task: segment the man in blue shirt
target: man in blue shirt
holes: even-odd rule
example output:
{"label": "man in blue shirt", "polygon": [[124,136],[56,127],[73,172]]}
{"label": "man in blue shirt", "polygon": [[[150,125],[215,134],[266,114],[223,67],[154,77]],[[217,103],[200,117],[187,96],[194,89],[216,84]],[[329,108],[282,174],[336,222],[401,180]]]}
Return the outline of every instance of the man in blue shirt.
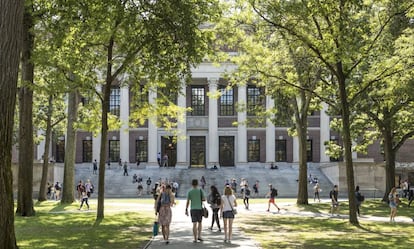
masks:
{"label": "man in blue shirt", "polygon": [[187,200],[185,213],[188,217],[188,208],[191,202],[190,212],[193,225],[193,229],[194,243],[198,241],[204,241],[201,237],[202,223],[202,201],[205,201],[205,196],[204,192],[200,189],[198,187],[198,180],[193,178],[192,183],[192,189],[188,192],[187,196]]}

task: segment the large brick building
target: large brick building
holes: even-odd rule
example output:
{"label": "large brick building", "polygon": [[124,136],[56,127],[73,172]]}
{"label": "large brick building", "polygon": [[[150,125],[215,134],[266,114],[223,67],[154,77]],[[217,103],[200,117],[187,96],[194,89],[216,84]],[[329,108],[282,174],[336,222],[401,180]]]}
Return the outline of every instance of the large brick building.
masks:
{"label": "large brick building", "polygon": [[[124,125],[120,130],[109,132],[107,141],[101,141],[100,136],[94,137],[90,132],[78,131],[77,138],[76,163],[89,163],[99,158],[100,143],[107,142],[108,154],[107,160],[111,162],[126,161],[130,163],[136,163],[139,158],[141,164],[150,167],[158,167],[157,154],[168,155],[168,166],[185,168],[204,167],[210,168],[214,165],[221,167],[233,166],[238,167],[252,166],[259,167],[268,166],[272,163],[298,163],[298,139],[288,135],[287,127],[277,127],[268,120],[260,127],[247,125],[244,121],[253,114],[248,111],[250,106],[262,104],[267,108],[274,108],[274,103],[270,97],[264,96],[261,89],[250,85],[235,87],[231,89],[223,90],[223,94],[218,99],[209,95],[208,92],[214,92],[225,87],[227,83],[223,78],[223,72],[234,68],[233,64],[223,64],[219,68],[210,63],[206,62],[193,69],[192,82],[185,86],[185,94],[177,97],[176,102],[180,107],[191,107],[193,111],[187,113],[183,122],[179,122],[177,128],[186,138],[175,140],[171,132],[156,126],[154,122],[150,121],[137,128],[128,127],[128,123],[132,96],[129,87],[116,87],[112,88],[110,107],[111,111],[118,116]],[[325,113],[326,105],[324,109],[309,116],[308,141],[308,162],[323,163],[333,161],[325,152],[325,141],[333,140],[340,142],[339,135],[329,129],[330,117]],[[380,152],[380,147],[377,143],[371,146],[367,155],[353,153],[353,159],[376,162],[383,162],[383,157]],[[397,162],[414,162],[413,143],[410,139],[397,156]],[[57,162],[62,162],[64,158],[64,137],[60,137],[52,147],[51,156]],[[149,92],[147,100],[151,103],[155,103],[156,93]],[[39,144],[37,151],[37,159],[41,158],[43,145]],[[240,104],[247,107],[245,111],[237,111]],[[237,127],[233,124],[238,121]]]}

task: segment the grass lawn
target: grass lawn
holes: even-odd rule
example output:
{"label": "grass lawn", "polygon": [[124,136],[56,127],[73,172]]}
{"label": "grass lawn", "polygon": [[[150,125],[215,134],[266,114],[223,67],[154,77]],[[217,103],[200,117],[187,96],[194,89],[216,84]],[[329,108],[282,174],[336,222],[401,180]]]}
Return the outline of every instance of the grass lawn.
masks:
{"label": "grass lawn", "polygon": [[[153,211],[147,210],[141,210],[135,205],[141,202],[149,205],[153,200],[149,199],[145,200],[129,199],[111,200],[105,200],[105,218],[100,222],[96,222],[96,205],[92,204],[91,207],[94,211],[89,212],[85,211],[78,211],[79,203],[75,203],[70,205],[61,205],[56,202],[49,201],[35,204],[36,217],[22,217],[16,216],[15,221],[16,237],[19,248],[101,248],[121,249],[132,248],[142,248],[152,236],[152,223],[154,219],[154,215]],[[119,204],[123,204],[121,209]]]}
{"label": "grass lawn", "polygon": [[[115,249],[142,248],[152,236],[152,223],[154,219],[153,203],[153,199],[105,199],[105,218],[100,222],[96,222],[96,199],[91,199],[91,211],[78,211],[79,203],[64,205],[51,201],[35,204],[36,217],[15,217],[15,224],[17,241],[20,248],[84,248]],[[246,212],[238,215],[234,224],[257,241],[263,249],[286,248],[316,248],[320,249],[329,248],[411,248],[414,243],[414,222],[396,223],[360,220],[360,227],[350,225],[347,218],[330,218],[325,215],[329,212],[330,204],[326,202],[316,203],[310,201],[311,205],[301,206],[294,205],[296,199],[277,199],[277,203],[288,211],[301,211],[326,214],[315,217],[292,215],[277,214],[265,212],[267,205],[267,199],[251,199],[250,203],[264,209],[254,212]],[[363,216],[388,217],[389,211],[388,205],[377,200],[368,200],[363,203],[361,211]],[[397,217],[414,217],[414,207],[407,207],[405,199],[398,210]],[[340,215],[348,215],[347,203],[342,201]]]}
{"label": "grass lawn", "polygon": [[[302,217],[281,215],[263,212],[252,216],[239,216],[237,222],[243,231],[258,241],[263,249],[284,248],[313,248],[317,249],[332,248],[411,248],[414,243],[414,223],[397,223],[366,221],[360,221],[360,227],[350,225],[347,219],[329,218],[325,215],[320,217]],[[361,210],[362,216],[373,216],[388,217],[389,213],[388,205],[378,200],[367,200],[363,205]],[[330,208],[330,203],[319,203],[315,204],[311,203],[311,205],[303,206],[292,205],[287,207],[288,210],[301,211],[309,211],[317,213],[328,213]],[[414,207],[407,207],[407,203],[403,201],[397,213],[397,221],[399,216],[414,217]],[[347,203],[342,202],[340,214],[348,214],[348,208]],[[265,205],[266,200],[252,200],[251,203],[259,203]],[[276,203],[283,204],[283,199]]]}

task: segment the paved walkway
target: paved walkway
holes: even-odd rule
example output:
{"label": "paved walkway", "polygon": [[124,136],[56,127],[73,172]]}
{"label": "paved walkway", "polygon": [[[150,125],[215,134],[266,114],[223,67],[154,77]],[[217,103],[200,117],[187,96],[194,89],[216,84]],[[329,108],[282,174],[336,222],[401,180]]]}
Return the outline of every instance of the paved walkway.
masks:
{"label": "paved walkway", "polygon": [[[223,230],[220,232],[215,229],[213,231],[207,230],[211,223],[211,217],[207,219],[203,219],[203,227],[202,236],[204,240],[203,242],[193,243],[192,228],[191,218],[184,213],[186,200],[180,199],[179,204],[173,208],[173,216],[171,225],[170,242],[167,246],[162,238],[161,229],[159,235],[152,239],[145,248],[150,249],[168,248],[173,249],[202,248],[200,249],[221,248],[259,249],[261,247],[253,240],[255,239],[246,236],[240,229],[241,224],[237,222],[237,216],[233,228],[233,238],[231,244],[224,243],[224,235]],[[278,213],[275,208],[270,212],[266,212],[267,204],[255,204],[251,205],[249,210],[244,209],[242,203],[239,202],[238,215],[255,214],[260,214],[302,217],[323,217],[329,219],[349,219],[348,215],[340,214],[342,215],[330,217],[332,216],[328,213],[319,213],[300,211],[295,208],[295,204],[291,203],[282,203],[278,204],[282,210]],[[363,215],[358,220],[363,221],[389,222],[389,217],[384,217]],[[412,219],[408,217],[396,216],[396,222],[401,223],[413,223]],[[220,220],[222,227],[223,228],[222,220]],[[210,214],[211,215],[211,211],[209,208]]]}
{"label": "paved walkway", "polygon": [[231,243],[232,244],[224,243],[224,232],[222,219],[221,221],[222,232],[218,232],[215,225],[213,231],[207,229],[211,223],[211,210],[209,209],[210,213],[209,218],[203,220],[203,227],[202,234],[203,242],[193,243],[192,226],[191,217],[185,215],[185,208],[186,200],[180,200],[178,205],[172,208],[173,215],[172,218],[170,238],[170,242],[167,246],[162,238],[161,229],[159,235],[154,238],[148,245],[146,248],[151,249],[167,248],[172,249],[188,249],[195,248],[199,249],[222,248],[258,249],[258,246],[254,240],[244,235],[239,228],[236,220],[233,229],[233,237]]}

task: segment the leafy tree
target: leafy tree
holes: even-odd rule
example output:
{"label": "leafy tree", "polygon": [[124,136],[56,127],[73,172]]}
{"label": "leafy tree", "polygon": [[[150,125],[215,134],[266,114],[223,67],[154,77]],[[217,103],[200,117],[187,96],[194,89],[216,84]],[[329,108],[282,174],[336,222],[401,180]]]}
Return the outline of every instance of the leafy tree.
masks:
{"label": "leafy tree", "polygon": [[97,1],[80,2],[76,1],[57,1],[49,7],[55,11],[46,31],[53,32],[53,37],[59,38],[53,59],[60,70],[73,73],[76,81],[82,83],[80,87],[81,91],[90,92],[99,84],[96,93],[101,103],[101,120],[100,131],[102,140],[99,161],[98,206],[97,219],[102,219],[104,215],[104,186],[107,132],[109,128],[108,124],[109,102],[110,93],[113,86],[128,84],[133,85],[145,81],[148,92],[157,87],[173,89],[177,91],[181,86],[182,80],[190,80],[190,68],[201,60],[205,53],[205,49],[209,40],[206,30],[201,30],[200,25],[208,22],[217,15],[216,1],[145,1],[114,0],[105,2]]}
{"label": "leafy tree", "polygon": [[16,100],[19,63],[20,59],[22,26],[24,7],[24,1],[18,1],[0,0],[0,32],[3,36],[0,40],[0,72],[0,112],[1,116],[0,125],[0,137],[2,138],[0,142],[0,198],[2,202],[0,210],[0,224],[1,228],[0,237],[0,244],[4,248],[12,249],[17,248],[14,225],[14,202],[13,195],[11,163],[12,140],[14,117],[14,113]]}
{"label": "leafy tree", "polygon": [[[234,84],[255,84],[259,87],[266,87],[266,95],[270,95],[275,103],[274,108],[266,111],[258,106],[256,112],[256,117],[269,119],[278,126],[287,126],[291,135],[299,136],[299,182],[297,204],[308,204],[307,157],[307,140],[308,114],[319,107],[313,93],[320,80],[321,70],[315,62],[307,48],[302,47],[293,40],[285,40],[284,34],[275,29],[273,29],[250,9],[241,7],[242,11],[238,12],[232,9],[228,19],[224,19],[217,29],[220,39],[218,43],[222,46],[226,46],[237,50],[237,55],[229,58],[237,65],[237,69],[230,75]],[[224,60],[219,56],[220,61]]]}
{"label": "leafy tree", "polygon": [[315,1],[259,1],[251,0],[247,2],[254,10],[268,25],[269,29],[275,29],[282,33],[289,40],[294,40],[299,47],[303,46],[310,50],[317,63],[324,68],[327,73],[320,78],[324,81],[324,93],[332,99],[331,103],[338,103],[335,108],[341,111],[341,133],[344,146],[344,156],[346,167],[347,184],[350,207],[349,212],[349,221],[353,224],[358,224],[354,194],[354,176],[352,158],[352,146],[350,114],[359,95],[365,91],[370,86],[378,82],[378,78],[383,78],[386,74],[380,74],[362,81],[355,79],[364,73],[370,65],[371,60],[375,57],[378,46],[384,46],[379,40],[385,34],[384,30],[397,15],[403,11],[412,8],[412,3],[408,2],[400,3],[400,11],[379,11],[383,8],[388,9],[388,1],[367,1],[363,2],[355,1],[329,1],[325,2]]}

